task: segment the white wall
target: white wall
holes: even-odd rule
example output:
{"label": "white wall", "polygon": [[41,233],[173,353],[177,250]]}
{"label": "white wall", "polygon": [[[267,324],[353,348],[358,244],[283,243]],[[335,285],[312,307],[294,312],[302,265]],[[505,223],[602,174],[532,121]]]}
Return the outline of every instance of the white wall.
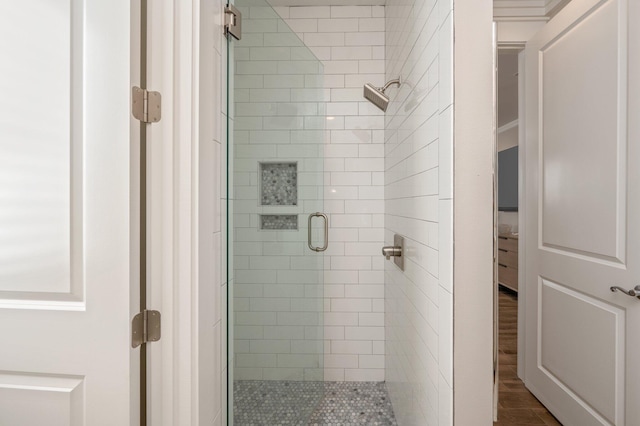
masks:
{"label": "white wall", "polygon": [[414,1],[388,0],[386,8],[386,74],[388,79],[400,77],[404,82],[400,89],[391,91],[392,100],[387,113],[385,128],[385,244],[392,244],[394,232],[405,236],[405,272],[400,271],[392,262],[385,262],[385,322],[387,358],[386,364],[387,382],[397,419],[400,425],[453,425],[452,323],[453,319],[452,242],[453,80],[452,2],[447,0],[435,1]]}
{"label": "white wall", "polygon": [[504,227],[509,227],[509,230],[506,232],[512,232],[517,233],[519,229],[518,222],[518,212],[498,212],[498,221],[499,231],[502,232],[500,225],[504,225]]}
{"label": "white wall", "polygon": [[499,152],[510,148],[518,145],[519,131],[519,127],[516,121],[515,123],[510,123],[498,129],[497,140],[497,151]]}
{"label": "white wall", "polygon": [[493,417],[493,307],[494,293],[493,270],[493,246],[494,222],[493,182],[495,157],[494,132],[494,88],[492,83],[495,66],[492,33],[492,2],[488,0],[457,0],[455,4],[454,23],[454,85],[455,89],[454,108],[454,260],[454,389],[455,423],[459,425],[490,425]]}

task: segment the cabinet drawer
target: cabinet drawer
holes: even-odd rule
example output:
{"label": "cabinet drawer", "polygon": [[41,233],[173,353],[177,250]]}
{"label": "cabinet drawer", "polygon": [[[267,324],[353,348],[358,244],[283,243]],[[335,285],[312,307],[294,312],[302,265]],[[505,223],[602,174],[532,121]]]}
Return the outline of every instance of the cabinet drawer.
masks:
{"label": "cabinet drawer", "polygon": [[501,249],[509,251],[516,251],[517,253],[518,247],[518,241],[519,240],[510,238],[502,237],[498,237],[498,248]]}
{"label": "cabinet drawer", "polygon": [[517,252],[509,251],[504,251],[500,248],[498,251],[498,263],[504,265],[516,268],[518,267],[518,256]]}
{"label": "cabinet drawer", "polygon": [[499,283],[504,285],[512,289],[517,291],[518,287],[518,269],[502,265],[498,264],[498,279]]}

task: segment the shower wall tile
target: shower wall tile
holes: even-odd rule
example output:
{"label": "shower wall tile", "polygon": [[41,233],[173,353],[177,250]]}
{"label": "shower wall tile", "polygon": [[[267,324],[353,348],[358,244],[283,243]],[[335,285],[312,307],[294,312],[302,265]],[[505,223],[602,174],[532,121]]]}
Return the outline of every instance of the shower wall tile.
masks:
{"label": "shower wall tile", "polygon": [[[296,19],[305,18],[331,18],[331,9],[329,6],[321,7],[311,6],[313,7],[286,7],[278,8],[277,12],[282,14],[283,19],[287,20],[286,18]],[[288,10],[288,17],[287,15]]]}
{"label": "shower wall tile", "polygon": [[[348,354],[363,355],[372,354],[373,345],[371,341],[362,341],[342,340],[339,340],[331,342],[331,354]],[[384,374],[384,368],[380,371]]]}
{"label": "shower wall tile", "polygon": [[372,47],[368,46],[352,46],[348,47],[331,47],[331,58],[334,60],[349,60],[368,59],[372,59],[373,56]]}
{"label": "shower wall tile", "polygon": [[[306,45],[310,47],[322,47],[341,46],[345,46],[345,35],[342,33],[333,34],[321,33],[305,33],[303,38]],[[312,49],[314,52],[319,50]],[[295,18],[289,18],[292,20]]]}
{"label": "shower wall tile", "polygon": [[[384,326],[384,313],[358,313],[358,324],[362,326]],[[384,291],[384,288],[381,290]]]}
{"label": "shower wall tile", "polygon": [[[357,18],[347,19],[343,16],[331,19],[318,19],[317,24],[317,32],[340,33],[351,32],[358,28],[359,23]],[[303,32],[314,32],[314,28],[309,27],[307,28],[303,28]]]}
{"label": "shower wall tile", "polygon": [[363,6],[331,6],[331,18],[343,18],[366,17],[372,17],[372,8],[369,6],[361,7]]}
{"label": "shower wall tile", "polygon": [[345,369],[345,381],[384,381],[384,369],[377,368],[375,369],[359,368],[357,369]]}
{"label": "shower wall tile", "polygon": [[450,1],[388,0],[385,10],[386,36],[386,79],[401,77],[406,84],[392,91],[391,100],[385,119],[384,147],[385,169],[385,243],[392,244],[394,232],[405,236],[405,270],[401,271],[390,262],[385,262],[385,284],[386,380],[392,402],[396,410],[398,424],[453,425],[452,355],[453,299],[451,282],[452,260],[452,125],[452,16]]}
{"label": "shower wall tile", "polygon": [[334,228],[369,228],[373,225],[373,221],[371,215],[342,214],[336,214],[332,216],[332,222],[331,226]]}
{"label": "shower wall tile", "polygon": [[384,46],[385,42],[385,38],[383,30],[378,32],[371,32],[349,33],[345,34],[345,46]]}
{"label": "shower wall tile", "polygon": [[359,62],[354,60],[332,60],[325,62],[325,74],[329,75],[334,74],[359,74]]}
{"label": "shower wall tile", "polygon": [[358,23],[359,21],[359,30],[366,32],[373,32],[384,31],[385,27],[384,16],[379,18],[359,18]]}

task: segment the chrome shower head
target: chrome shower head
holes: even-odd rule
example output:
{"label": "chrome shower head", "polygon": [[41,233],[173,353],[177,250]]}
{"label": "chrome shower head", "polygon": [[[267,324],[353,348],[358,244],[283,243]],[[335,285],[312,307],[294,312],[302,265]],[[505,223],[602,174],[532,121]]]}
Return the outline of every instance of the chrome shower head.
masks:
{"label": "chrome shower head", "polygon": [[375,87],[368,83],[364,84],[364,97],[371,102],[376,106],[383,111],[386,111],[388,104],[390,100],[380,89]]}
{"label": "chrome shower head", "polygon": [[388,96],[384,93],[389,86],[393,84],[400,85],[400,79],[396,79],[388,82],[381,88],[378,88],[368,83],[364,84],[364,97],[371,102],[376,106],[383,111],[386,111],[390,100]]}

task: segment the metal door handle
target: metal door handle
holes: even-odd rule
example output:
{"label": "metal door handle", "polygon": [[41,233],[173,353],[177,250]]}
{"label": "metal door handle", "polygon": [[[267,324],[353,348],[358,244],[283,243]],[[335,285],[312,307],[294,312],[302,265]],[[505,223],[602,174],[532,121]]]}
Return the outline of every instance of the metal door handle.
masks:
{"label": "metal door handle", "polygon": [[627,290],[618,286],[613,286],[609,289],[613,292],[619,291],[629,296],[634,297],[640,299],[640,285],[636,285],[633,289],[629,290]]}
{"label": "metal door handle", "polygon": [[[328,247],[328,218],[326,214],[320,212],[316,212],[309,215],[308,220],[308,247],[312,250],[318,252],[325,251]],[[324,221],[324,245],[321,247],[314,247],[312,243],[312,217],[322,217]]]}

